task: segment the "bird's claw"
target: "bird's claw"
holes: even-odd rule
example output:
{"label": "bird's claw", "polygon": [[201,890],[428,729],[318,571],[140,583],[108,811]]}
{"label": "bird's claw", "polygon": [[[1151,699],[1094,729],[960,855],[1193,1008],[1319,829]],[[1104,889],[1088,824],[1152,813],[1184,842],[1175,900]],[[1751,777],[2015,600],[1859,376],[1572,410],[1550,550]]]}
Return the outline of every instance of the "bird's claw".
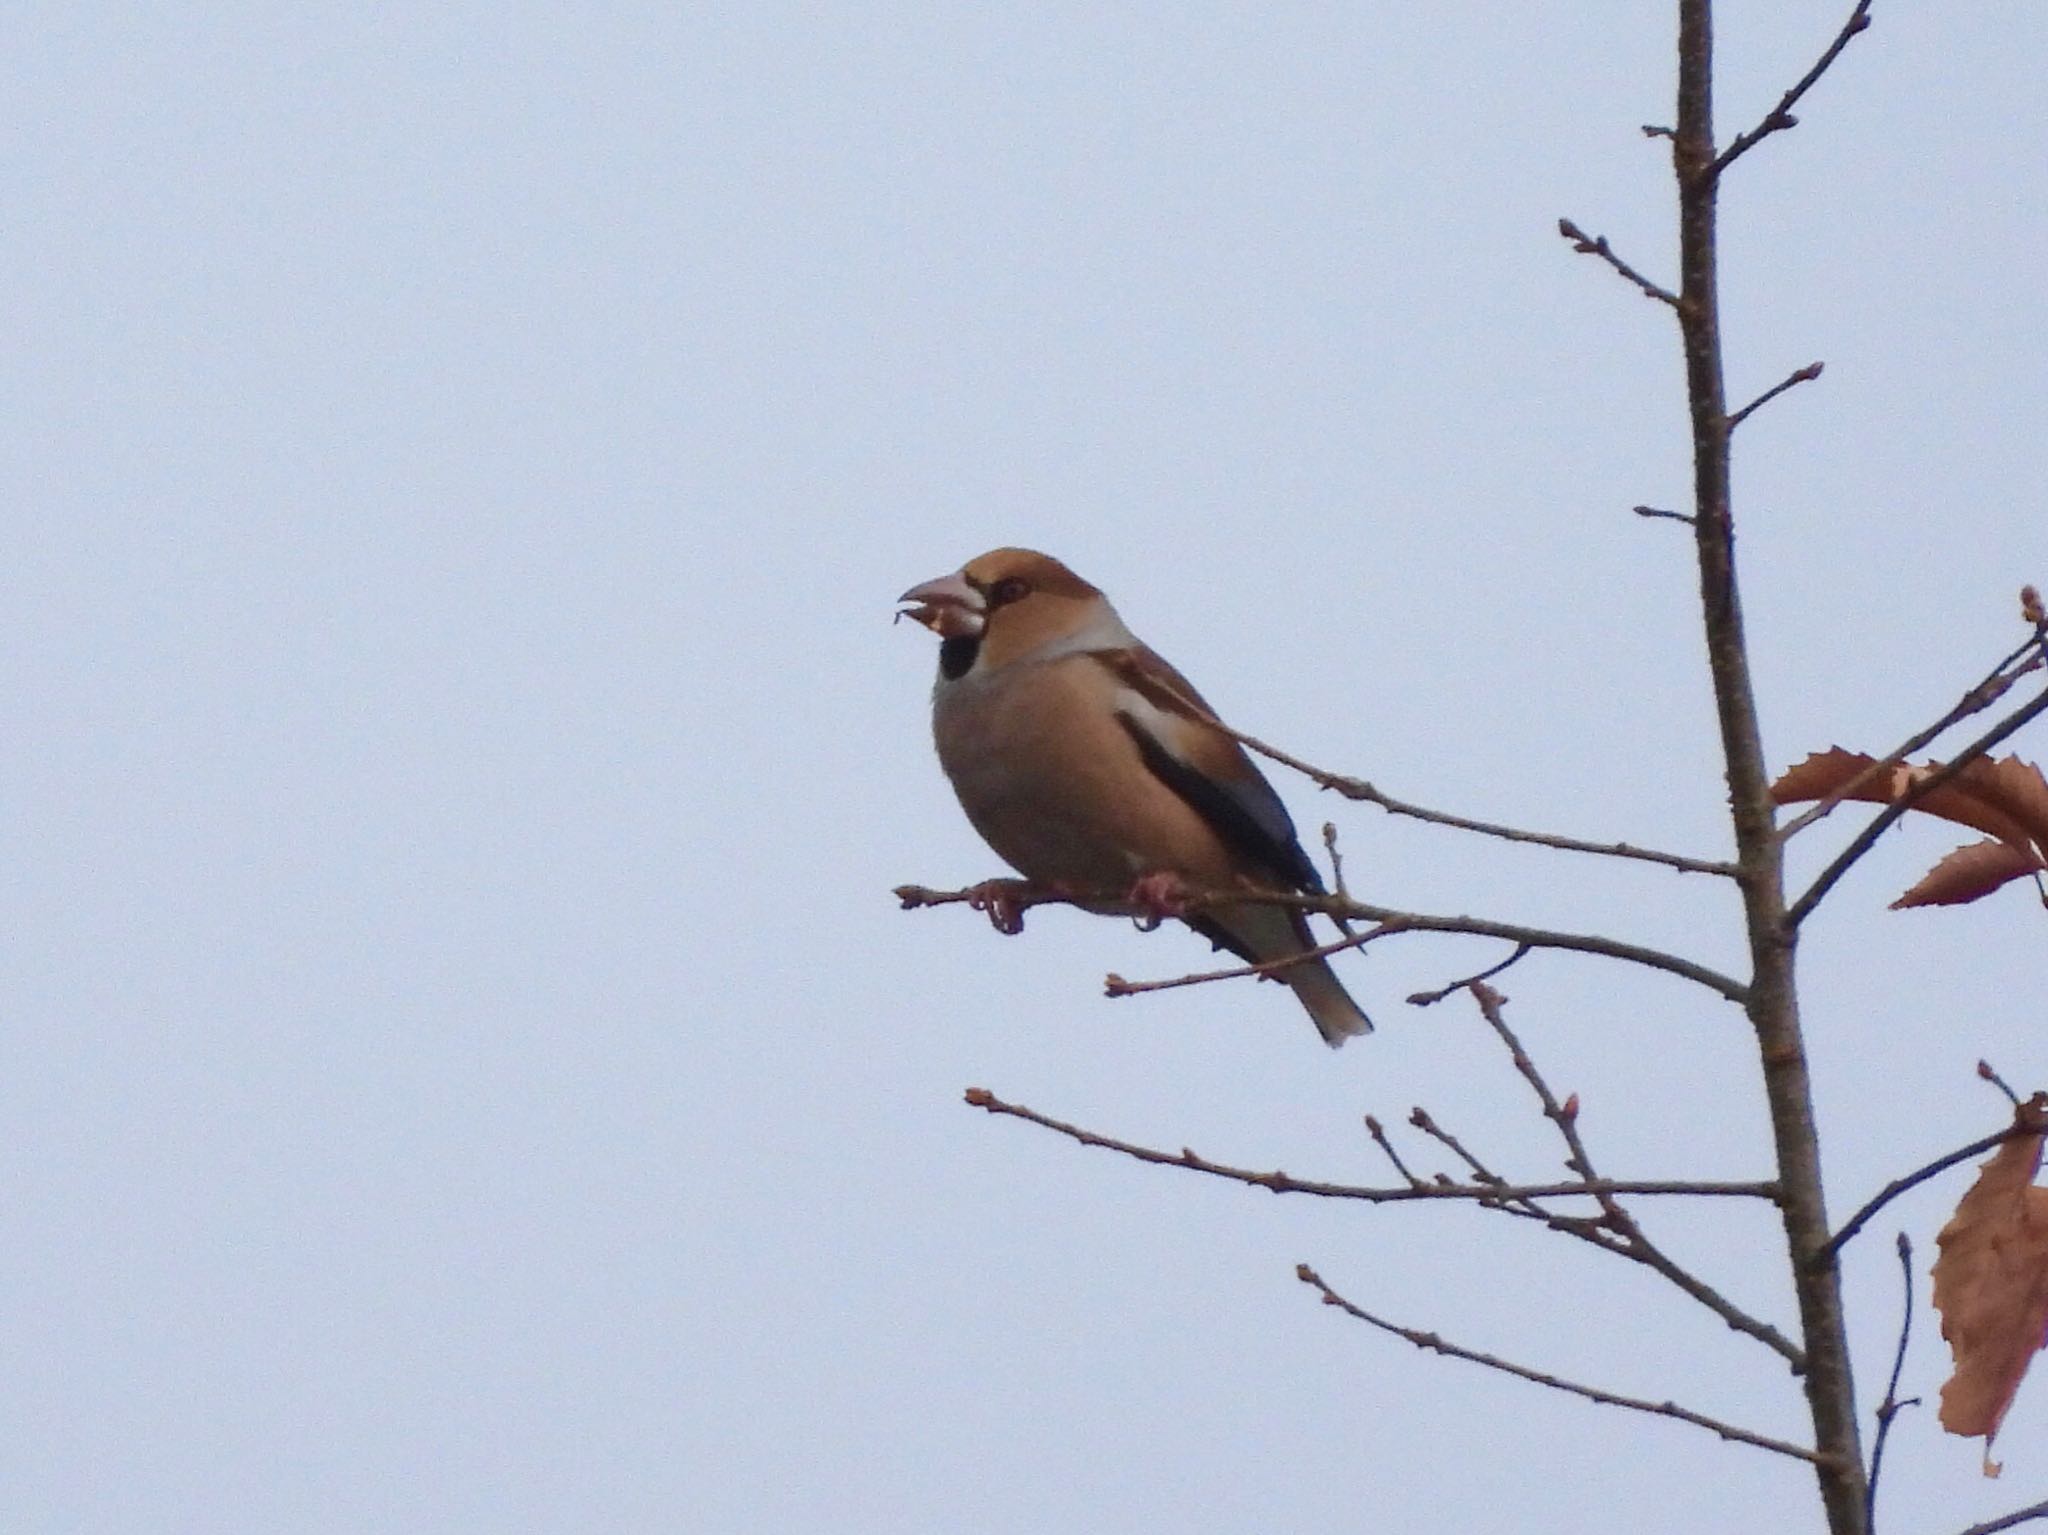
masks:
{"label": "bird's claw", "polygon": [[996,877],[969,888],[967,894],[969,907],[985,914],[996,932],[1008,936],[1020,934],[1024,927],[1024,911],[1033,892],[1032,887],[1024,881]]}

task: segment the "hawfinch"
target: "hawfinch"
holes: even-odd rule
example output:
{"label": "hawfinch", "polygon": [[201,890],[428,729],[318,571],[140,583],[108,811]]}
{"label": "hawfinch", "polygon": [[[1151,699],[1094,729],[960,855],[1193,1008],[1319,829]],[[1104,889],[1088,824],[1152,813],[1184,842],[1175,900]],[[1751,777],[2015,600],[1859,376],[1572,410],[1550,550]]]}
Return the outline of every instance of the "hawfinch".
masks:
{"label": "hawfinch", "polygon": [[[1007,547],[977,557],[954,574],[914,587],[900,598],[908,614],[941,636],[933,719],[937,755],[970,821],[995,852],[1035,885],[1093,895],[1130,890],[1140,904],[1170,904],[1140,892],[1185,886],[1204,894],[1242,887],[1317,893],[1324,889],[1278,796],[1237,743],[1213,727],[1208,706],[1177,671],[1135,638],[1100,591],[1045,554]],[[1244,903],[1178,913],[1196,932],[1252,963],[1279,961],[1315,947],[1301,911]],[[1322,957],[1277,969],[1331,1047],[1372,1027]]]}

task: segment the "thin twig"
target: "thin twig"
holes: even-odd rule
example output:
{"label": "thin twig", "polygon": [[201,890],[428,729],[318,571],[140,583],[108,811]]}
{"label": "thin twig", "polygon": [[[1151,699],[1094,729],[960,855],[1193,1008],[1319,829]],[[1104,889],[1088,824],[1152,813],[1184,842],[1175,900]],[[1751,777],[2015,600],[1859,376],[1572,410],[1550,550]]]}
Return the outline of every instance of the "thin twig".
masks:
{"label": "thin twig", "polygon": [[1575,252],[1598,256],[1649,298],[1675,308],[1679,300],[1674,293],[1648,279],[1615,254],[1605,236],[1591,237],[1568,218],[1561,218],[1558,223],[1559,234],[1572,243]]}
{"label": "thin twig", "polygon": [[1350,950],[1362,948],[1380,938],[1391,935],[1397,929],[1383,924],[1363,933],[1351,932],[1345,937],[1277,959],[1147,981],[1130,981],[1113,972],[1105,976],[1105,995],[1112,999],[1225,980],[1273,976],[1300,965]]}
{"label": "thin twig", "polygon": [[1914,1290],[1911,1243],[1904,1231],[1897,1235],[1897,1251],[1901,1265],[1904,1295],[1902,1323],[1893,1365],[1884,1399],[1877,1410],[1877,1428],[1871,1457],[1866,1494],[1865,1529],[1875,1532],[1875,1503],[1885,1445],[1895,1417],[1906,1407],[1919,1404],[1920,1398],[1898,1399],[1897,1394],[1912,1328]]}
{"label": "thin twig", "polygon": [[[1557,1099],[1516,1034],[1505,1021],[1505,996],[1482,982],[1474,982],[1470,989],[1483,1017],[1507,1049],[1517,1071],[1536,1094],[1544,1116],[1552,1122],[1566,1145],[1566,1169],[1591,1183],[1597,1176],[1577,1126],[1578,1111],[1575,1099],[1568,1107]],[[1610,1194],[1597,1200],[1610,1225],[1620,1235],[1633,1225]]]}
{"label": "thin twig", "polygon": [[1439,989],[1411,994],[1406,999],[1409,1004],[1419,1007],[1435,1005],[1455,993],[1482,982],[1495,978],[1533,951],[1529,944],[1518,944],[1507,958],[1492,966],[1473,975],[1454,981]]}
{"label": "thin twig", "polygon": [[1337,826],[1332,822],[1325,822],[1322,828],[1322,839],[1331,864],[1332,874],[1331,882],[1334,893],[1348,899],[1350,893],[1345,880],[1342,855],[1339,850]]}
{"label": "thin twig", "polygon": [[[1734,1304],[1709,1284],[1680,1265],[1653,1242],[1609,1189],[1595,1194],[1605,1226],[1618,1239],[1611,1249],[1653,1271],[1714,1314],[1733,1330],[1760,1341],[1786,1359],[1796,1371],[1804,1368],[1805,1353],[1784,1333]],[[1506,1020],[1502,995],[1482,982],[1470,988],[1485,1020],[1508,1049],[1514,1065],[1537,1096],[1545,1116],[1554,1124],[1567,1149],[1566,1167],[1584,1179],[1589,1188],[1601,1188],[1604,1181],[1599,1179],[1580,1131],[1576,1100],[1561,1104]]]}
{"label": "thin twig", "polygon": [[[1469,1168],[1474,1185],[1494,1190],[1497,1197],[1480,1202],[1480,1207],[1533,1221],[1606,1250],[1613,1241],[1601,1230],[1597,1217],[1565,1215],[1549,1210],[1538,1202],[1539,1195],[1516,1191],[1510,1181],[1493,1171],[1456,1136],[1438,1123],[1419,1105],[1412,1110],[1408,1122],[1446,1147]],[[1439,1173],[1437,1183],[1450,1187],[1452,1180]]]}
{"label": "thin twig", "polygon": [[1762,1183],[1649,1180],[1608,1180],[1594,1186],[1583,1181],[1520,1186],[1502,1182],[1434,1183],[1414,1179],[1407,1186],[1378,1188],[1300,1179],[1280,1171],[1256,1171],[1214,1162],[1186,1149],[1176,1153],[1139,1145],[1065,1123],[1018,1104],[1009,1103],[983,1088],[968,1088],[963,1101],[992,1114],[1016,1118],[1060,1134],[1084,1146],[1113,1151],[1150,1164],[1175,1167],[1274,1192],[1374,1203],[1445,1201],[1487,1201],[1584,1195],[1596,1197],[1605,1191],[1642,1195],[1771,1198],[1774,1187]]}
{"label": "thin twig", "polygon": [[1828,1265],[1845,1245],[1887,1204],[1904,1193],[1953,1166],[1994,1148],[2022,1132],[2014,1127],[2008,1127],[1971,1143],[1943,1156],[1888,1184],[1861,1208],[1811,1256],[1810,1262],[1816,1268]]}
{"label": "thin twig", "polygon": [[1632,508],[1633,514],[1646,519],[1668,519],[1691,526],[1696,526],[1696,518],[1691,514],[1668,509],[1639,504]]}
{"label": "thin twig", "polygon": [[[1510,1186],[1505,1178],[1495,1173],[1453,1133],[1438,1123],[1426,1109],[1416,1106],[1411,1110],[1408,1121],[1414,1128],[1436,1140],[1467,1166],[1472,1176],[1474,1186],[1480,1186],[1502,1191]],[[1516,1212],[1542,1219],[1546,1213],[1525,1198],[1518,1199],[1501,1199],[1501,1204],[1515,1208]]]}
{"label": "thin twig", "polygon": [[1735,870],[1732,863],[1671,853],[1623,842],[1604,843],[1563,835],[1540,832],[1429,809],[1388,795],[1366,780],[1327,771],[1232,726],[1211,714],[1204,721],[1243,747],[1304,775],[1321,787],[1353,800],[1372,804],[1394,815],[1510,841],[1596,855],[1656,863],[1676,870],[1733,877]]}
{"label": "thin twig", "polygon": [[1824,363],[1817,361],[1796,370],[1783,380],[1747,404],[1729,415],[1727,425],[1731,432],[1754,412],[1773,399],[1799,384],[1817,379],[1823,373]]}
{"label": "thin twig", "polygon": [[1990,1083],[1999,1089],[2013,1106],[2017,1107],[2021,1100],[2017,1093],[1994,1067],[1988,1061],[1980,1059],[1976,1068],[1977,1074],[1981,1079]]}
{"label": "thin twig", "polygon": [[1423,1180],[1416,1176],[1405,1163],[1393,1146],[1379,1120],[1371,1113],[1364,1116],[1364,1124],[1369,1134],[1410,1188],[1422,1188],[1426,1186]]}
{"label": "thin twig", "polygon": [[[1334,822],[1325,822],[1322,828],[1322,839],[1331,864],[1331,884],[1334,894],[1347,901],[1351,899],[1349,888],[1345,880],[1343,858],[1338,845],[1338,831]],[[1356,935],[1350,919],[1342,916],[1333,916],[1332,921],[1348,938]]]}
{"label": "thin twig", "polygon": [[[1605,1199],[1589,1186],[1593,1181],[1586,1172],[1573,1168],[1582,1188],[1594,1193],[1598,1213],[1588,1216],[1563,1216],[1527,1198],[1498,1206],[1509,1213],[1539,1220],[1551,1228],[1607,1252],[1623,1252],[1623,1240],[1611,1230],[1605,1212]],[[1443,1142],[1471,1168],[1476,1181],[1504,1187],[1507,1181],[1495,1174],[1453,1137],[1434,1122],[1422,1108],[1418,1107],[1411,1114],[1410,1123]]]}
{"label": "thin twig", "polygon": [[[1410,1112],[1409,1123],[1444,1146],[1468,1166],[1474,1186],[1493,1189],[1497,1197],[1481,1202],[1482,1208],[1495,1209],[1517,1217],[1536,1221],[1551,1228],[1607,1250],[1615,1245],[1604,1232],[1597,1217],[1563,1215],[1543,1207],[1537,1200],[1547,1195],[1518,1188],[1489,1167],[1456,1136],[1435,1121],[1425,1108],[1418,1106]],[[1452,1186],[1451,1179],[1438,1174],[1440,1185]],[[1529,1186],[1539,1190],[1549,1186]]]}
{"label": "thin twig", "polygon": [[[1580,1173],[1576,1185],[1515,1185],[1489,1168],[1418,1106],[1411,1114],[1409,1122],[1443,1143],[1469,1165],[1475,1182],[1500,1190],[1502,1199],[1482,1203],[1482,1208],[1498,1209],[1511,1215],[1536,1221],[1550,1229],[1607,1252],[1621,1252],[1621,1240],[1610,1231],[1597,1203],[1607,1192]],[[1537,1201],[1551,1196],[1550,1188],[1564,1188],[1596,1198],[1596,1212],[1586,1215],[1560,1214]]]}
{"label": "thin twig", "polygon": [[1625,842],[1603,843],[1564,835],[1538,832],[1430,809],[1395,798],[1366,781],[1321,774],[1324,785],[1354,800],[1373,804],[1391,814],[1503,840],[1580,853],[1654,863],[1683,872],[1733,876],[1733,865],[1723,861],[1672,853]]}
{"label": "thin twig", "polygon": [[1997,1533],[2036,1519],[2048,1519],[2048,1499],[2001,1517],[1974,1525],[1958,1533],[1958,1535],[1997,1535]]}
{"label": "thin twig", "polygon": [[1941,768],[1914,780],[1907,790],[1871,820],[1786,911],[1783,924],[1788,932],[1796,929],[1841,878],[1891,826],[1918,803],[2048,709],[2047,689],[1963,749]]}
{"label": "thin twig", "polygon": [[1324,1304],[1338,1308],[1356,1319],[1428,1351],[1472,1362],[1517,1378],[1595,1402],[1682,1421],[1709,1430],[1725,1440],[1745,1444],[1809,1462],[1819,1460],[1812,1450],[1729,1424],[1666,1401],[1660,1403],[1621,1395],[1572,1381],[1458,1345],[1434,1333],[1405,1327],[1369,1313],[1338,1294],[1307,1264],[1297,1266],[1297,1278],[1319,1291]]}
{"label": "thin twig", "polygon": [[1798,120],[1791,115],[1791,109],[1831,66],[1853,38],[1869,26],[1872,0],[1859,0],[1853,12],[1823,54],[1756,127],[1738,135],[1706,168],[1703,180],[1710,181],[1719,177],[1733,162],[1767,136],[1796,126]]}

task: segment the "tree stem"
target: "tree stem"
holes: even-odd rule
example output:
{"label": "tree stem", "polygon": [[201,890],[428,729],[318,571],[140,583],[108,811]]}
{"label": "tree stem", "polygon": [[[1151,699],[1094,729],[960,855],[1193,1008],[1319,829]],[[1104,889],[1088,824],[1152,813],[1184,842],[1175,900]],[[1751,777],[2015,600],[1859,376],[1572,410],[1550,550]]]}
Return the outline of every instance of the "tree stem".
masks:
{"label": "tree stem", "polygon": [[1712,111],[1712,0],[1680,0],[1677,120],[1672,139],[1680,208],[1680,285],[1677,309],[1684,349],[1695,467],[1695,529],[1705,636],[1726,765],[1730,809],[1753,968],[1746,1006],[1759,1047],[1783,1199],[1782,1211],[1808,1366],[1805,1383],[1819,1456],[1816,1469],[1831,1535],[1866,1535],[1865,1481],[1838,1272],[1835,1262],[1813,1262],[1829,1238],[1808,1066],[1799,1018],[1796,978],[1796,930],[1787,922],[1783,867],[1748,662],[1736,576],[1729,443],[1718,312],[1716,155]]}

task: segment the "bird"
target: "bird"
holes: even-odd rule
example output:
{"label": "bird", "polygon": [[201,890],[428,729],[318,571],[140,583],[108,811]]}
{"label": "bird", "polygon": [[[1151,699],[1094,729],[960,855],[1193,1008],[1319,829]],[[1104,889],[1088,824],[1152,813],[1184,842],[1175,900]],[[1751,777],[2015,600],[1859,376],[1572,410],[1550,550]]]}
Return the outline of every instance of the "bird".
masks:
{"label": "bird", "polygon": [[[939,761],[973,827],[996,853],[1033,885],[1125,911],[1132,905],[1177,917],[1214,945],[1256,965],[1285,960],[1316,948],[1302,910],[1258,903],[1182,904],[1188,891],[1206,896],[1239,888],[1318,894],[1325,889],[1278,794],[1184,676],[1135,637],[1102,592],[1050,555],[1009,546],[980,555],[949,575],[915,585],[900,597],[898,617],[911,617],[941,637],[931,725]],[[1371,1030],[1372,1024],[1320,955],[1270,972],[1293,992],[1329,1046]]]}

